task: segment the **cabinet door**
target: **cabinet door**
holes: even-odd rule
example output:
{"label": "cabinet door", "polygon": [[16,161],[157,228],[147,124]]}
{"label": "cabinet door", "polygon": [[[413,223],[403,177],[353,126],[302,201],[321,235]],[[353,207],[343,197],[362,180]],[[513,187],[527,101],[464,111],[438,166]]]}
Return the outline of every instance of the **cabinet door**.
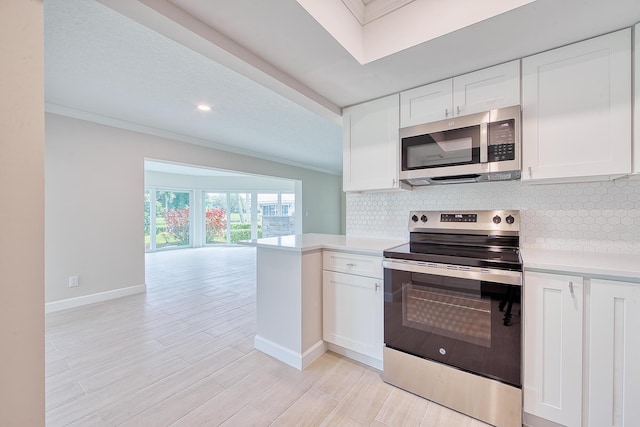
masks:
{"label": "cabinet door", "polygon": [[555,179],[574,180],[578,178],[605,177],[626,174],[631,171],[631,38],[630,29],[620,31],[522,59],[523,163],[522,180]]}
{"label": "cabinet door", "polygon": [[401,187],[398,180],[399,161],[399,94],[389,96],[345,109],[343,117],[343,191],[358,191],[389,189]]}
{"label": "cabinet door", "polygon": [[516,105],[520,105],[520,61],[516,60],[453,78],[453,87],[454,93],[453,102],[454,114],[463,115],[486,111],[498,108]]}
{"label": "cabinet door", "polygon": [[423,86],[400,93],[400,127],[406,127],[444,119],[453,115],[452,104],[452,79],[441,81]]}
{"label": "cabinet door", "polygon": [[636,284],[592,279],[591,284],[590,331],[589,354],[590,365],[589,372],[589,397],[588,411],[589,426],[640,426],[640,358],[640,341],[637,336],[640,326],[640,284]]}
{"label": "cabinet door", "polygon": [[334,272],[324,271],[323,282],[323,336],[326,341],[371,357],[381,360],[383,348],[383,298],[382,281],[377,279]]}
{"label": "cabinet door", "polygon": [[557,275],[533,272],[525,272],[524,285],[524,390],[524,412],[567,426],[581,426],[582,377],[582,324],[583,302],[583,280],[579,277]]}

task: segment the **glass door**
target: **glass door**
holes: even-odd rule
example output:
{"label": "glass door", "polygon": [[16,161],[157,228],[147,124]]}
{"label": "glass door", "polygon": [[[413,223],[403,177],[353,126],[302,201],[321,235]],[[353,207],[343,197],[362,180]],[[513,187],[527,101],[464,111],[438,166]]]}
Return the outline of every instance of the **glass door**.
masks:
{"label": "glass door", "polygon": [[252,210],[251,206],[252,200],[251,193],[229,193],[230,203],[229,228],[229,243],[234,244],[241,240],[246,240],[251,239],[252,215]]}
{"label": "glass door", "polygon": [[228,207],[227,193],[205,192],[203,202],[205,222],[205,244],[224,244],[228,243],[228,232],[227,228],[228,220]]}
{"label": "glass door", "polygon": [[190,207],[191,191],[176,191],[165,189],[156,189],[155,194],[156,203],[155,216],[155,246],[157,249],[164,248],[173,248],[191,246],[191,216]]}

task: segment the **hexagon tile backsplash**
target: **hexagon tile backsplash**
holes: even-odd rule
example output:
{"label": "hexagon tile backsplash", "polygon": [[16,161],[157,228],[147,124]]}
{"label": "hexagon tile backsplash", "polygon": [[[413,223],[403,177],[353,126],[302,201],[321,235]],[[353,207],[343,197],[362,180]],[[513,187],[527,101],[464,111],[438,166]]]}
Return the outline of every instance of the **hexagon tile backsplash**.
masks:
{"label": "hexagon tile backsplash", "polygon": [[536,185],[526,184],[516,181],[484,183],[459,184],[417,188],[412,191],[369,193],[347,193],[346,225],[347,235],[358,237],[370,237],[400,239],[408,239],[408,213],[412,210],[463,210],[516,209],[521,211],[521,247],[554,249],[601,253],[630,254],[640,255],[640,180],[619,180],[607,182]]}

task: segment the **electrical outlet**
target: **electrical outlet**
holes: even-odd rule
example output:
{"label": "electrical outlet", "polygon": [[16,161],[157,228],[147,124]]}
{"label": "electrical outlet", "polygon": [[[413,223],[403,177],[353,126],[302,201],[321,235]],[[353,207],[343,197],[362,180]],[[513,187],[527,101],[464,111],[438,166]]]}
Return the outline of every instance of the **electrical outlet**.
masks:
{"label": "electrical outlet", "polygon": [[75,276],[69,276],[68,279],[68,287],[70,288],[79,286],[79,279],[77,275]]}

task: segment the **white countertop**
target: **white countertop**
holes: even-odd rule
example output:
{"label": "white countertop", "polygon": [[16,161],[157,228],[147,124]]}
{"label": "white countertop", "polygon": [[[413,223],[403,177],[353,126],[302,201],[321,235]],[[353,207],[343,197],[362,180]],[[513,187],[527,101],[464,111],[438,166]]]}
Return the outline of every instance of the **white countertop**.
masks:
{"label": "white countertop", "polygon": [[254,246],[261,248],[266,248],[295,251],[304,252],[313,250],[324,249],[344,251],[381,256],[384,250],[407,243],[407,241],[386,239],[365,238],[351,237],[343,235],[309,233],[302,234],[247,240],[239,242],[240,244]]}
{"label": "white countertop", "polygon": [[531,249],[521,248],[521,253],[524,270],[545,271],[568,274],[574,274],[632,281],[640,283],[640,255],[605,254],[599,253],[587,253],[541,249]]}

